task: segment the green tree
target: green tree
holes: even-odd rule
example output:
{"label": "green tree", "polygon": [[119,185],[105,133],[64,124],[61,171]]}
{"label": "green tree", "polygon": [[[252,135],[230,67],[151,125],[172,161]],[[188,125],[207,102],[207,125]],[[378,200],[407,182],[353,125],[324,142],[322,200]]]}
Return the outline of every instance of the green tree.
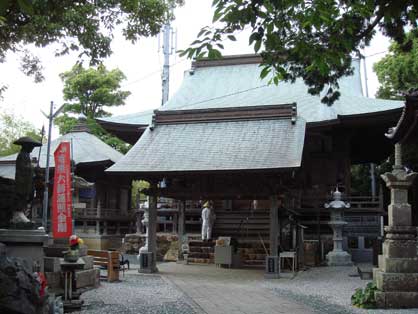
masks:
{"label": "green tree", "polygon": [[272,75],[271,81],[277,84],[280,80],[293,81],[297,78],[302,78],[309,88],[309,93],[318,94],[326,87],[327,93],[322,99],[323,103],[331,104],[339,97],[338,86],[338,79],[352,73],[351,61],[354,55],[359,56],[362,48],[369,44],[377,28],[400,45],[400,49],[407,51],[411,50],[411,40],[405,36],[404,26],[409,26],[416,38],[418,34],[417,28],[418,4],[417,0],[318,0],[312,1],[295,0],[213,0],[214,11],[213,21],[215,26],[203,28],[189,48],[182,52],[184,56],[200,58],[206,55],[210,58],[220,58],[221,41],[225,39],[235,40],[234,33],[250,28],[249,44],[253,46],[256,53],[260,53],[263,59],[261,77]]}
{"label": "green tree", "polygon": [[81,64],[77,64],[71,70],[61,74],[64,85],[63,91],[65,103],[63,114],[57,117],[54,122],[59,128],[61,134],[67,133],[77,124],[77,118],[71,115],[78,115],[82,114],[86,116],[88,125],[91,131],[105,142],[116,149],[124,153],[129,149],[129,145],[106,132],[94,119],[111,115],[105,108],[123,105],[130,92],[121,90],[120,84],[125,78],[124,74],[118,69],[108,70],[102,65],[85,69]]}
{"label": "green tree", "polygon": [[26,121],[21,117],[9,112],[1,112],[0,115],[0,156],[7,156],[16,153],[20,150],[20,146],[12,144],[13,142],[19,138],[24,136],[28,136],[36,140],[41,141],[40,131],[35,128],[31,123]]}
{"label": "green tree", "polygon": [[411,33],[406,36],[411,39],[411,49],[408,51],[403,50],[399,44],[395,42],[392,43],[389,49],[389,54],[378,62],[374,64],[374,71],[376,72],[380,85],[376,95],[377,98],[392,99],[404,99],[403,94],[407,92],[411,89],[418,88],[418,38],[413,36]]}
{"label": "green tree", "polygon": [[6,52],[23,52],[22,69],[26,74],[34,76],[36,81],[43,78],[40,72],[42,69],[37,58],[24,49],[26,44],[33,44],[38,47],[44,47],[57,42],[61,48],[57,50],[56,55],[63,55],[73,51],[79,52],[79,56],[89,58],[91,65],[96,64],[111,54],[111,48],[112,34],[116,26],[121,25],[123,34],[126,39],[135,42],[142,36],[150,36],[158,34],[163,24],[173,19],[172,8],[182,4],[184,0],[49,0],[0,0],[0,62],[5,62]]}

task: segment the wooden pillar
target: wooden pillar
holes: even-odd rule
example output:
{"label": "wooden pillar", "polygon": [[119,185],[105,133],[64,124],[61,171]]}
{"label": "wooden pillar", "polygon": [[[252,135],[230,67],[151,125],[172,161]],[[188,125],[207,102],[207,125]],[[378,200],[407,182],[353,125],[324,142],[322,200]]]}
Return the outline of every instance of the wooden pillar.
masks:
{"label": "wooden pillar", "polygon": [[109,222],[105,221],[103,223],[103,235],[107,235],[108,233],[108,223]]}
{"label": "wooden pillar", "polygon": [[270,255],[273,256],[278,256],[278,206],[278,202],[277,195],[274,195],[270,196]]}
{"label": "wooden pillar", "polygon": [[179,201],[178,221],[178,237],[179,247],[178,256],[178,260],[183,260],[182,249],[182,247],[184,243],[185,227],[185,211],[186,203],[185,201],[181,201],[180,203]]}
{"label": "wooden pillar", "polygon": [[152,265],[151,266],[152,271],[157,271],[156,262],[157,240],[157,197],[156,193],[157,189],[157,185],[156,181],[151,181],[150,184],[151,195],[149,197],[149,208],[148,239],[148,252],[153,253]]}

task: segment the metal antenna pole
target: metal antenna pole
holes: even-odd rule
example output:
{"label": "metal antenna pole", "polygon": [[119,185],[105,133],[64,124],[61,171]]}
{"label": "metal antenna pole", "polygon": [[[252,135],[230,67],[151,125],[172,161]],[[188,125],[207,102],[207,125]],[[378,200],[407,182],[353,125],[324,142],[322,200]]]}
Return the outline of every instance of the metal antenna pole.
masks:
{"label": "metal antenna pole", "polygon": [[43,207],[43,217],[42,221],[43,221],[42,225],[44,226],[46,232],[48,232],[47,225],[48,201],[49,193],[48,188],[49,190],[49,163],[50,155],[51,133],[52,128],[53,110],[53,101],[51,101],[50,108],[50,113],[48,118],[49,120],[48,134],[47,143],[46,167],[45,170],[45,186],[44,190]]}
{"label": "metal antenna pole", "polygon": [[51,135],[53,120],[64,108],[65,104],[60,107],[55,113],[53,112],[54,108],[54,104],[52,100],[50,106],[50,114],[47,116],[42,112],[48,119],[49,121],[48,131],[47,146],[46,164],[45,171],[45,183],[43,203],[43,211],[42,224],[45,229],[46,232],[48,232],[47,227],[48,212],[49,192],[48,187],[49,189],[49,171],[50,157]]}
{"label": "metal antenna pole", "polygon": [[169,23],[168,23],[164,25],[163,40],[163,46],[164,62],[162,76],[162,105],[163,105],[168,101],[169,95],[169,74],[171,48],[170,46],[171,42],[170,39],[171,31],[171,27]]}

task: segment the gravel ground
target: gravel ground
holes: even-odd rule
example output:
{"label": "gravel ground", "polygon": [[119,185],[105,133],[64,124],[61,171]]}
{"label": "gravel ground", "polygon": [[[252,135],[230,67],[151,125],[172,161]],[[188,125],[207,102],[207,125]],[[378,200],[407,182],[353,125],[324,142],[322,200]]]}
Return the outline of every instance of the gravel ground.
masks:
{"label": "gravel ground", "polygon": [[351,296],[357,288],[364,288],[369,281],[362,280],[358,277],[351,277],[348,275],[356,273],[355,267],[316,267],[303,272],[299,272],[293,279],[285,279],[266,281],[264,285],[279,295],[285,296],[310,307],[317,312],[323,314],[393,314],[418,314],[418,309],[400,310],[369,310],[359,309],[351,306]]}
{"label": "gravel ground", "polygon": [[199,313],[197,306],[179,290],[169,282],[157,275],[144,275],[138,274],[135,270],[131,270],[122,277],[120,282],[114,283],[101,282],[101,287],[88,291],[82,294],[81,299],[85,301],[81,312],[74,312],[72,313],[105,314],[109,313],[114,314],[192,314]]}

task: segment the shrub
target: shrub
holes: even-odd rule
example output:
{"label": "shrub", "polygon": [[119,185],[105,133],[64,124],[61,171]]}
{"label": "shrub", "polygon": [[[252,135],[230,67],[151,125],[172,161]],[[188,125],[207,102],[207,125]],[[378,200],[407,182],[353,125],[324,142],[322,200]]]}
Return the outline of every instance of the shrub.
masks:
{"label": "shrub", "polygon": [[368,283],[364,290],[360,288],[356,289],[355,293],[352,295],[351,299],[352,305],[353,305],[360,308],[376,308],[375,292],[377,291],[377,286],[373,283]]}

